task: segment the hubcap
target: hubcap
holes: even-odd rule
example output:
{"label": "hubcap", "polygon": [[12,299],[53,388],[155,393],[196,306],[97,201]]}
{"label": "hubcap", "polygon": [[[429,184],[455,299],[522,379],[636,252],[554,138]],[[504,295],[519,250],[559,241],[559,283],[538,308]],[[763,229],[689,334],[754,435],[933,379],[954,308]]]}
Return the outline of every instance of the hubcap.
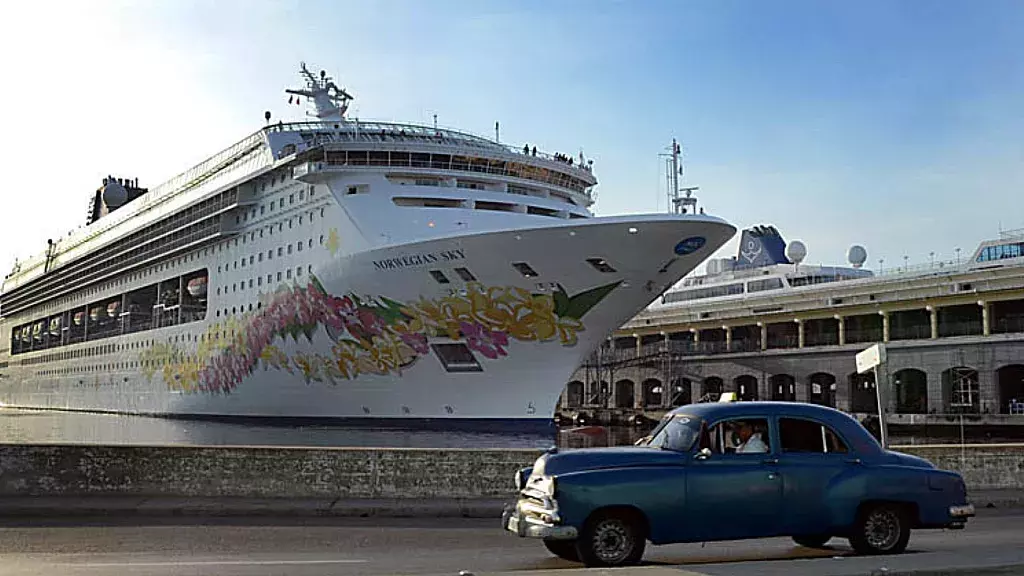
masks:
{"label": "hubcap", "polygon": [[868,543],[877,550],[888,550],[895,546],[900,536],[900,519],[895,511],[887,509],[874,510],[868,517],[865,523],[865,536]]}
{"label": "hubcap", "polygon": [[600,522],[595,528],[593,538],[593,549],[596,556],[605,563],[614,564],[623,561],[633,549],[633,537],[629,529],[619,520],[608,519]]}

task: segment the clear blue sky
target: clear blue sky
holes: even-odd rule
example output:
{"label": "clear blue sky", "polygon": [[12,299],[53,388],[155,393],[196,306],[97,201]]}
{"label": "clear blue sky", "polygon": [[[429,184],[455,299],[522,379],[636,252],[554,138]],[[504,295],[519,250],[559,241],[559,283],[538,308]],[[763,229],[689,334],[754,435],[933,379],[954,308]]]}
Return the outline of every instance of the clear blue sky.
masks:
{"label": "clear blue sky", "polygon": [[[708,211],[741,226],[774,223],[787,239],[807,242],[810,262],[842,262],[850,243],[867,246],[870,264],[928,260],[929,251],[950,259],[956,246],[967,252],[1002,228],[1023,228],[1024,140],[1024,3],[1017,1],[599,1],[292,1],[172,1],[160,2],[23,3],[6,9],[20,24],[0,40],[7,82],[0,106],[9,120],[2,151],[8,175],[7,208],[0,212],[0,266],[83,223],[88,197],[108,172],[156,184],[259,127],[267,108],[278,118],[298,118],[298,109],[287,106],[283,88],[295,84],[298,60],[329,71],[356,96],[353,112],[361,117],[429,123],[435,112],[441,124],[489,135],[500,120],[503,141],[593,157],[599,180],[599,215],[666,210],[661,154],[676,136],[686,150],[686,183],[701,186],[699,197]],[[59,75],[52,89],[33,89],[46,72]],[[40,49],[39,29],[52,31]]]}

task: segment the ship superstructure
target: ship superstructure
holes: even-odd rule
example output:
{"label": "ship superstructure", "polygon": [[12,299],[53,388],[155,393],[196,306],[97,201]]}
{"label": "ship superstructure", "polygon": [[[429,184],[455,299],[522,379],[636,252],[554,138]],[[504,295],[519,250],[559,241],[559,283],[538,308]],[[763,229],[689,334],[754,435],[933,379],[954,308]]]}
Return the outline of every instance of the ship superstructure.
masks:
{"label": "ship superstructure", "polygon": [[48,244],[44,253],[19,261],[4,281],[0,309],[0,401],[9,406],[170,415],[318,418],[403,421],[548,420],[565,379],[592,348],[726,242],[736,229],[718,218],[696,215],[593,216],[594,164],[585,158],[518,148],[456,130],[409,124],[361,121],[345,115],[352,96],[324,73],[316,75],[301,66],[305,87],[287,92],[312,104],[312,120],[268,125],[169,181],[147,190],[135,179],[108,177],[90,200],[87,226]]}

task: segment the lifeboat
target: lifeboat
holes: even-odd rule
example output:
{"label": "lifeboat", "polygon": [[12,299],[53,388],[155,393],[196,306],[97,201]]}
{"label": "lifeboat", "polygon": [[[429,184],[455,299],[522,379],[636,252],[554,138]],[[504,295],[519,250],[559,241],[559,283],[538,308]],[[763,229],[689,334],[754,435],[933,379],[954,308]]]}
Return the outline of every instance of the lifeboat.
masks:
{"label": "lifeboat", "polygon": [[192,297],[201,298],[206,296],[207,292],[207,276],[194,278],[187,283],[187,290]]}

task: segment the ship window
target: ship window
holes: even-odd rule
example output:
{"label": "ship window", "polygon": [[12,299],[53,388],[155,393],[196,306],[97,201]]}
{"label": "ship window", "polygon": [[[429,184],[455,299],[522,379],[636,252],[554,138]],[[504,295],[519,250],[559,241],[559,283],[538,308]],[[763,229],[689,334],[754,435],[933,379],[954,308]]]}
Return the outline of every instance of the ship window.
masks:
{"label": "ship window", "polygon": [[279,247],[277,251],[277,254],[280,258],[280,256],[283,256],[283,247]]}
{"label": "ship window", "polygon": [[614,268],[608,264],[606,260],[602,258],[588,258],[586,261],[593,267],[600,272],[605,273],[613,273],[617,271]]}
{"label": "ship window", "polygon": [[313,244],[313,241],[311,237],[308,241],[307,246],[307,247],[312,248]]}
{"label": "ship window", "polygon": [[299,215],[298,220],[299,225],[301,225],[303,222],[303,216],[301,215]]}
{"label": "ship window", "polygon": [[481,372],[483,370],[476,358],[466,344],[462,343],[440,343],[430,345],[447,372]]}
{"label": "ship window", "polygon": [[292,254],[293,250],[292,246],[289,244],[287,247],[287,252],[288,254]]}
{"label": "ship window", "polygon": [[272,249],[268,251],[268,260],[272,259],[273,257],[273,251]]}
{"label": "ship window", "polygon": [[303,249],[303,244],[301,241],[297,243],[296,247],[298,251],[302,251]]}
{"label": "ship window", "polygon": [[271,201],[270,205],[270,209],[272,212],[275,208],[275,201]]}
{"label": "ship window", "polygon": [[473,282],[477,280],[472,273],[466,268],[462,267],[457,267],[459,268],[455,268],[455,271],[462,280],[466,282]]}
{"label": "ship window", "polygon": [[282,274],[281,272],[277,272],[277,281],[281,281],[282,279]]}
{"label": "ship window", "polygon": [[355,186],[349,186],[347,189],[347,194],[349,195],[353,195],[358,193],[358,188]]}
{"label": "ship window", "polygon": [[311,185],[309,188],[309,194],[310,198],[313,198],[315,194],[315,186]]}
{"label": "ship window", "polygon": [[249,259],[249,263],[251,266],[254,262],[254,256],[250,255]]}
{"label": "ship window", "polygon": [[266,206],[261,205],[260,210],[260,214],[261,216],[264,215]]}
{"label": "ship window", "polygon": [[539,275],[527,263],[523,262],[517,262],[512,264],[515,269],[520,272],[523,276],[529,278],[536,277]]}
{"label": "ship window", "polygon": [[753,292],[780,289],[784,286],[781,278],[768,278],[754,281],[747,282],[747,292]]}
{"label": "ship window", "polygon": [[246,262],[245,258],[242,258],[241,261],[241,266],[244,268],[246,266]]}
{"label": "ship window", "polygon": [[436,270],[431,270],[430,273],[433,278],[440,284],[449,284],[450,282],[446,276],[440,271]]}
{"label": "ship window", "polygon": [[248,287],[251,288],[253,287],[253,281],[254,280],[250,279],[248,281]]}
{"label": "ship window", "polygon": [[296,270],[296,275],[300,277],[302,276],[303,272],[302,268],[301,267],[297,267]]}
{"label": "ship window", "polygon": [[262,262],[263,260],[263,255],[261,251],[258,255],[258,262]]}
{"label": "ship window", "polygon": [[322,245],[325,243],[325,239],[324,235],[320,235],[319,240],[320,245]]}
{"label": "ship window", "polygon": [[263,277],[258,277],[257,280],[257,286],[262,286],[263,281],[262,278]]}
{"label": "ship window", "polygon": [[289,204],[294,204],[295,198],[294,194],[290,194],[289,197]]}
{"label": "ship window", "polygon": [[267,277],[267,281],[268,285],[272,283],[272,274],[268,274]]}
{"label": "ship window", "polygon": [[305,191],[304,190],[300,190],[299,195],[299,199],[300,201],[304,199],[305,195]]}
{"label": "ship window", "polygon": [[289,221],[289,228],[293,228],[294,224],[294,218],[290,218]]}
{"label": "ship window", "polygon": [[475,208],[479,210],[514,212],[515,210],[515,205],[507,203],[501,202],[481,201],[479,200],[475,202]]}
{"label": "ship window", "polygon": [[287,279],[291,279],[292,277],[292,272],[290,268],[286,271],[286,277]]}
{"label": "ship window", "polygon": [[322,208],[320,210],[320,216],[323,217],[324,215],[325,210],[326,209]]}

